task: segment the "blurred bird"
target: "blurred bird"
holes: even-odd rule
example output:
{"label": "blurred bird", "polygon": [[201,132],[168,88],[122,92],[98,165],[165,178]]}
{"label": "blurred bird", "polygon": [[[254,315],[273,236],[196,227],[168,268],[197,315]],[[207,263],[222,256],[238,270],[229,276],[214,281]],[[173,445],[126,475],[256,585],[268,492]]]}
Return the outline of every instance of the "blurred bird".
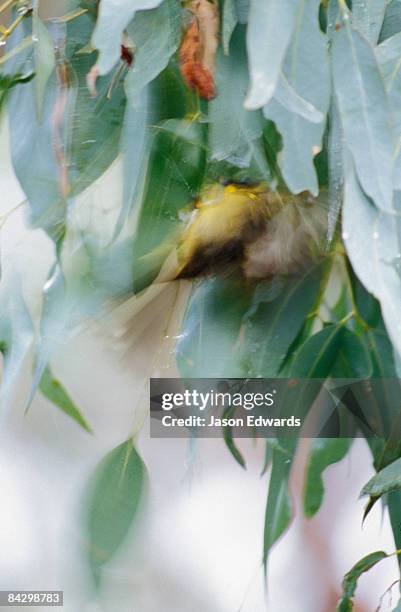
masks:
{"label": "blurred bird", "polygon": [[241,268],[246,278],[251,279],[269,278],[278,275],[296,274],[324,253],[327,223],[327,215],[322,196],[318,201],[307,193],[296,195],[269,190],[265,184],[228,183],[224,184],[215,184],[204,189],[179,240],[176,252],[176,260],[164,270],[163,278],[190,278],[215,272],[235,265]]}

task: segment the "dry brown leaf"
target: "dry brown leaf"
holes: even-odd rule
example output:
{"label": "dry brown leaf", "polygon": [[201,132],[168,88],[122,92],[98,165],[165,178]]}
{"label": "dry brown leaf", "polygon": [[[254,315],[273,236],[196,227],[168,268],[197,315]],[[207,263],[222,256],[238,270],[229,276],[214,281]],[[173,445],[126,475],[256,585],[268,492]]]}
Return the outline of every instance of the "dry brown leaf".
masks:
{"label": "dry brown leaf", "polygon": [[184,35],[180,50],[180,67],[185,82],[190,89],[196,90],[201,97],[207,100],[212,99],[216,95],[214,79],[215,59],[218,43],[219,19],[218,7],[216,1],[202,0],[195,0],[190,4],[189,8],[193,14],[192,20]]}

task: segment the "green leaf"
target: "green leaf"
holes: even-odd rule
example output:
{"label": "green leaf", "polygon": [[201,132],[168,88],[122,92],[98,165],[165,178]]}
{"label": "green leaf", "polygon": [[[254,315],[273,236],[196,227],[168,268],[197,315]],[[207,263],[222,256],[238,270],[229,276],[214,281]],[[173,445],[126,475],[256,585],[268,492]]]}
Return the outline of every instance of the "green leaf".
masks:
{"label": "green leaf", "polygon": [[252,0],[248,22],[247,37],[247,43],[251,83],[245,103],[247,109],[256,109],[266,105],[273,96],[280,74],[285,55],[295,27],[297,10],[298,6],[302,3],[301,0]]}
{"label": "green leaf", "polygon": [[176,348],[176,357],[180,373],[184,378],[205,377],[241,377],[243,373],[239,357],[240,334],[243,318],[249,306],[253,290],[244,286],[242,278],[215,278],[203,281],[195,287],[191,295]]}
{"label": "green leaf", "polygon": [[92,433],[91,429],[77,407],[59,381],[55,379],[49,367],[46,367],[40,381],[39,388],[42,394],[49,400],[74,420],[85,430],[90,433]]}
{"label": "green leaf", "polygon": [[229,57],[225,55],[220,49],[217,55],[216,83],[218,94],[214,100],[209,104],[209,142],[211,159],[219,161],[224,160],[241,167],[248,167],[255,152],[255,141],[261,137],[263,129],[263,117],[261,111],[249,111],[244,108],[243,103],[249,78],[246,61],[244,28],[237,28],[233,38]]}
{"label": "green leaf", "polygon": [[[70,188],[70,196],[78,194],[95,180],[107,169],[118,154],[122,120],[125,109],[125,95],[122,83],[117,78],[110,99],[108,95],[112,81],[112,77],[98,78],[98,96],[93,99],[86,85],[86,77],[94,62],[94,56],[75,54],[79,43],[71,21],[67,28],[67,33],[72,29],[64,58],[68,66],[69,87],[63,90],[64,99],[63,110],[58,119],[59,126],[54,123],[54,109],[59,108],[62,88],[54,72],[47,81],[43,99],[42,122],[37,118],[36,89],[35,80],[24,88],[19,87],[14,89],[10,98],[9,110],[12,159],[17,177],[29,201],[31,213],[31,223],[46,230],[56,242],[63,233],[67,202],[62,176],[67,175]],[[20,70],[31,63],[31,54],[29,50],[19,54],[15,61]],[[86,30],[87,24],[84,17],[76,19]],[[66,159],[60,161],[60,150]],[[56,155],[56,142],[59,153]],[[18,44],[18,38],[12,43]],[[20,37],[25,33],[21,30]]]}
{"label": "green leaf", "polygon": [[278,295],[262,294],[262,288],[269,290],[271,284],[267,281],[259,285],[254,295],[244,327],[244,343],[242,347],[242,359],[246,364],[248,376],[257,377],[273,377],[277,375],[283,363],[292,344],[300,331],[305,319],[312,309],[317,299],[322,278],[322,267],[310,267],[304,274],[298,277],[289,279]]}
{"label": "green leaf", "polygon": [[380,209],[389,211],[393,209],[392,195],[393,191],[392,176],[393,169],[392,154],[393,145],[390,124],[390,111],[388,101],[373,49],[367,40],[358,32],[352,28],[348,19],[344,20],[341,28],[333,37],[332,53],[333,77],[336,96],[343,129],[345,142],[351,153],[358,177],[363,189]]}
{"label": "green leaf", "polygon": [[343,324],[331,324],[326,327],[309,338],[300,348],[296,354],[290,370],[292,376],[306,379],[311,378],[325,378],[329,376],[337,359],[338,352],[341,341],[343,328]]}
{"label": "green leaf", "polygon": [[137,98],[141,90],[161,72],[167,65],[171,57],[178,47],[181,35],[180,28],[180,7],[176,0],[164,0],[161,5],[152,10],[140,11],[134,17],[127,30],[135,46],[135,50],[133,66],[129,71],[126,80],[126,92],[132,103]]}
{"label": "green leaf", "polygon": [[401,457],[380,471],[365,484],[361,492],[361,495],[369,495],[376,498],[380,497],[383,495],[392,491],[399,490],[401,487]]}
{"label": "green leaf", "polygon": [[304,489],[304,513],[309,518],[313,517],[319,510],[323,501],[324,495],[324,485],[322,476],[327,467],[342,460],[347,454],[352,444],[352,440],[346,439],[329,439],[319,438],[313,440],[306,469]]}
{"label": "green leaf", "polygon": [[[283,72],[281,73],[274,95],[275,100],[291,113],[298,115],[302,118],[309,122],[316,123],[321,123],[325,118],[324,114],[317,109],[314,105],[300,96],[287,79]],[[268,103],[265,108],[269,107]]]}
{"label": "green leaf", "polygon": [[292,516],[292,505],[288,489],[288,480],[296,448],[297,442],[294,440],[281,440],[282,447],[273,449],[272,463],[265,514],[265,518],[263,548],[263,562],[266,572],[268,559],[271,548],[284,533],[290,524]]}
{"label": "green leaf", "polygon": [[223,8],[222,21],[222,41],[224,53],[227,55],[229,54],[230,44],[231,37],[233,33],[238,22],[237,8],[236,4],[236,0],[224,0]]}
{"label": "green leaf", "polygon": [[358,312],[364,321],[368,324],[370,328],[377,328],[382,326],[382,322],[380,304],[365,288],[351,269],[351,280],[354,297]]}
{"label": "green leaf", "polygon": [[[53,73],[48,82],[43,102],[42,114],[44,119],[42,123],[38,122],[35,81],[29,83],[23,87],[14,87],[10,93],[8,108],[10,131],[10,143],[13,167],[18,180],[29,202],[30,212],[30,222],[35,227],[40,227],[47,231],[52,238],[57,239],[63,225],[66,209],[66,202],[60,191],[60,171],[54,149],[52,116],[58,97],[57,79]],[[30,64],[32,52],[27,50],[19,54],[16,67],[20,71]],[[19,39],[15,38],[12,44],[18,44]],[[21,30],[20,37],[24,35],[25,31]]]}
{"label": "green leaf", "polygon": [[[401,353],[401,311],[399,307],[401,296],[401,288],[399,267],[401,226],[398,217],[377,210],[362,191],[351,169],[349,167],[345,189],[345,199],[343,213],[343,235],[347,252],[354,270],[367,290],[380,301],[384,321],[389,335],[396,349]],[[359,239],[362,234],[364,240]]]}
{"label": "green leaf", "polygon": [[393,178],[395,189],[401,189],[401,183],[400,173],[401,169],[401,103],[401,72],[399,59],[401,54],[401,32],[384,41],[376,48],[376,54],[385,83],[387,93],[391,108],[393,128],[395,138],[395,147],[394,151],[395,159]]}
{"label": "green leaf", "polygon": [[123,201],[115,228],[113,238],[116,239],[130,215],[138,199],[143,182],[143,178],[146,174],[146,170],[151,142],[150,130],[148,125],[149,113],[148,103],[149,95],[148,87],[144,87],[138,95],[134,92],[131,98],[131,91],[127,91],[127,102],[121,134],[120,149],[123,155]]}
{"label": "green leaf", "polygon": [[99,6],[98,18],[95,30],[93,34],[92,41],[93,46],[99,51],[99,58],[96,66],[99,74],[104,75],[111,71],[119,60],[120,56],[120,47],[122,40],[122,34],[134,17],[136,12],[142,10],[147,10],[156,8],[161,2],[161,0],[102,0]]}
{"label": "green leaf", "polygon": [[296,29],[293,40],[288,49],[283,67],[285,80],[297,96],[315,110],[315,114],[307,114],[301,111],[302,107],[299,103],[289,104],[294,97],[288,94],[288,86],[284,95],[278,96],[284,79],[279,79],[273,98],[263,109],[265,117],[274,121],[283,138],[283,148],[277,159],[284,179],[292,192],[298,193],[307,190],[316,195],[318,194],[318,185],[315,167],[313,161],[316,154],[320,151],[325,124],[324,119],[329,107],[330,91],[330,79],[327,46],[327,39],[320,30],[318,19],[319,0],[305,0],[297,6],[296,21]]}
{"label": "green leaf", "polygon": [[[223,438],[227,448],[235,460],[242,468],[246,469],[246,463],[244,458],[241,452],[238,448],[232,435],[232,428],[229,426],[224,426],[223,429]],[[227,409],[221,418],[230,418],[231,412],[231,408]]]}
{"label": "green leaf", "polygon": [[379,42],[381,42],[401,31],[401,4],[400,0],[391,0],[388,4],[385,13],[384,20],[380,34]]}
{"label": "green leaf", "polygon": [[0,323],[0,351],[3,355],[4,360],[0,392],[0,414],[8,413],[11,405],[12,396],[26,356],[34,338],[34,330],[32,321],[24,299],[19,277],[14,270],[13,277],[2,278],[0,297],[0,308],[1,312]]}
{"label": "green leaf", "polygon": [[34,55],[35,63],[35,87],[37,111],[39,120],[42,121],[44,99],[46,87],[52,73],[56,64],[54,45],[53,40],[47,28],[34,10],[33,21]]}
{"label": "green leaf", "polygon": [[134,242],[134,288],[136,293],[147,287],[156,277],[167,255],[173,247],[181,222],[178,215],[185,207],[189,208],[193,199],[197,196],[203,180],[205,165],[204,132],[203,126],[194,122],[172,119],[156,127],[152,150],[148,168],[148,175],[140,210]]}
{"label": "green leaf", "polygon": [[369,41],[374,45],[376,44],[381,30],[388,0],[353,0],[352,5],[353,22],[357,29],[368,38]]}
{"label": "green leaf", "polygon": [[337,612],[352,612],[353,608],[353,604],[352,599],[355,593],[357,585],[357,582],[361,575],[369,570],[379,562],[388,556],[384,551],[377,551],[366,556],[356,563],[350,571],[345,576],[342,584],[343,590],[342,598],[337,607]]}
{"label": "green leaf", "polygon": [[93,65],[94,59],[92,55],[75,55],[71,62],[76,78],[75,86],[77,95],[74,106],[70,110],[69,117],[77,117],[72,123],[69,136],[70,140],[70,180],[72,184],[72,194],[76,195],[93,183],[108,168],[118,155],[123,121],[126,105],[126,97],[122,81],[118,79],[114,82],[112,77],[102,77],[96,80],[97,94],[95,98],[90,94],[86,82],[87,75]]}
{"label": "green leaf", "polygon": [[110,560],[126,538],[131,527],[137,515],[144,492],[146,480],[146,467],[130,439],[109,452],[98,465],[93,475],[87,507],[88,558],[95,582],[99,584],[102,566]]}
{"label": "green leaf", "polygon": [[[401,531],[400,527],[401,523],[401,492],[399,489],[388,494],[387,499],[387,504],[389,516],[395,544],[397,550],[401,550]],[[399,553],[397,556],[398,564],[401,571],[401,559]],[[401,612],[400,603],[393,612]]]}
{"label": "green leaf", "polygon": [[341,332],[341,341],[338,350],[337,358],[330,375],[334,378],[353,378],[368,379],[372,374],[372,365],[368,349],[364,341],[352,331],[344,327]]}

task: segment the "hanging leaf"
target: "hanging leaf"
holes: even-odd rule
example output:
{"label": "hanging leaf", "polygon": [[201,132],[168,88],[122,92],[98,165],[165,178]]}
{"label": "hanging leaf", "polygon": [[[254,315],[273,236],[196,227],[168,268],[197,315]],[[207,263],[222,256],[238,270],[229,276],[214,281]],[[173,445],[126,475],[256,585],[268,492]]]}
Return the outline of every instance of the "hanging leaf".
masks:
{"label": "hanging leaf", "polygon": [[357,582],[361,575],[369,570],[382,560],[388,556],[384,551],[378,551],[368,555],[356,563],[350,571],[345,576],[342,584],[343,590],[342,598],[337,607],[337,612],[352,612],[353,608],[353,604],[352,599],[355,593],[357,585]]}
{"label": "hanging leaf", "polygon": [[180,36],[180,8],[176,0],[164,0],[161,5],[152,10],[139,11],[129,25],[127,31],[133,42],[135,50],[133,66],[129,71],[125,83],[127,96],[134,104],[142,89],[160,73],[167,65],[171,57],[178,47]]}
{"label": "hanging leaf", "polygon": [[312,444],[308,460],[305,477],[304,492],[304,513],[309,518],[313,517],[319,510],[323,501],[324,495],[324,485],[322,476],[327,467],[340,461],[347,455],[352,444],[352,440],[344,439],[330,439],[318,438],[312,440]]}
{"label": "hanging leaf", "polygon": [[353,0],[352,7],[353,23],[358,30],[367,37],[370,42],[374,45],[376,44],[382,27],[388,0]]}
{"label": "hanging leaf", "polygon": [[229,54],[230,42],[233,33],[238,22],[238,16],[237,11],[236,0],[224,0],[223,8],[222,25],[222,43],[225,56]]}
{"label": "hanging leaf", "polygon": [[[381,303],[382,312],[388,333],[396,349],[401,352],[400,332],[401,326],[401,313],[399,307],[401,296],[401,289],[399,268],[400,254],[400,225],[398,217],[379,212],[362,191],[350,167],[346,180],[345,198],[343,216],[343,233],[347,252],[355,272],[368,291],[374,295]],[[357,236],[365,235],[365,240],[361,241]]]}
{"label": "hanging leaf", "polygon": [[74,420],[87,432],[92,433],[92,430],[66,391],[58,380],[54,378],[52,373],[49,367],[47,367],[44,372],[40,381],[39,388],[42,394],[50,401],[59,408],[66,414]]}
{"label": "hanging leaf", "polygon": [[117,238],[140,196],[140,191],[143,186],[151,143],[151,133],[149,127],[149,87],[144,87],[139,94],[127,90],[127,102],[121,134],[120,147],[123,157],[123,197],[120,212],[113,234],[113,241]]}
{"label": "hanging leaf", "polygon": [[282,447],[278,449],[273,449],[272,464],[265,514],[264,536],[263,547],[263,562],[266,572],[269,554],[272,547],[284,533],[290,524],[292,516],[292,505],[288,489],[288,480],[297,444],[295,440],[281,440]]}
{"label": "hanging leaf", "polygon": [[122,81],[111,77],[102,77],[97,80],[97,97],[93,97],[87,87],[86,82],[86,77],[93,65],[94,59],[92,55],[75,55],[71,62],[71,70],[75,77],[74,89],[77,94],[74,102],[69,109],[67,124],[70,129],[69,137],[70,141],[70,177],[72,196],[80,193],[100,177],[116,158],[119,152],[119,146],[122,129],[122,124],[126,106],[126,98]]}
{"label": "hanging leaf", "polygon": [[[304,103],[300,104],[293,94],[289,96],[287,87],[283,95],[279,95],[283,79],[279,79],[273,98],[263,109],[264,115],[275,123],[283,138],[283,148],[279,155],[278,160],[283,177],[292,192],[297,193],[307,190],[316,196],[319,192],[315,167],[313,162],[316,155],[321,149],[325,123],[324,119],[329,107],[330,87],[327,41],[320,29],[318,19],[319,0],[307,0],[299,4],[294,38],[288,49],[283,67],[284,74],[289,86]],[[304,109],[307,103],[310,107],[308,115]]]}
{"label": "hanging leaf", "polygon": [[401,488],[401,457],[380,471],[373,477],[368,482],[363,488],[360,495],[369,495],[376,498],[380,497],[385,494]]}
{"label": "hanging leaf", "polygon": [[245,34],[243,29],[238,27],[233,37],[230,55],[226,57],[221,50],[217,56],[216,82],[219,94],[209,105],[209,143],[212,160],[226,160],[241,167],[248,167],[255,152],[255,141],[261,137],[263,129],[263,118],[260,111],[248,111],[244,108],[243,103],[248,83],[248,72],[246,63],[245,40]]}
{"label": "hanging leaf", "polygon": [[246,109],[256,109],[266,105],[273,96],[280,74],[286,53],[296,22],[296,9],[302,4],[301,0],[251,0],[247,32],[247,43],[251,82],[245,103]]}
{"label": "hanging leaf", "polygon": [[372,374],[372,365],[368,349],[366,343],[352,331],[344,327],[341,332],[341,339],[336,360],[331,373],[332,378],[349,378],[367,380]]}
{"label": "hanging leaf", "polygon": [[184,378],[205,377],[219,377],[228,376],[232,378],[241,377],[243,373],[239,358],[239,348],[242,320],[249,306],[252,290],[244,287],[240,279],[232,278],[217,278],[203,281],[193,290],[183,322],[179,340],[176,347],[176,357],[180,373]]}
{"label": "hanging leaf", "polygon": [[350,151],[361,186],[377,207],[388,212],[393,209],[392,195],[393,191],[392,176],[393,169],[392,154],[393,145],[390,127],[390,113],[388,101],[380,73],[372,47],[364,37],[351,27],[348,17],[333,37],[332,58],[334,86],[346,144]]}
{"label": "hanging leaf", "polygon": [[15,270],[11,278],[2,278],[0,289],[0,308],[1,312],[0,323],[0,351],[3,357],[3,368],[0,391],[0,418],[4,418],[4,413],[10,409],[13,392],[21,372],[22,365],[34,339],[34,330],[31,318],[23,297],[20,280]]}
{"label": "hanging leaf", "polygon": [[180,49],[180,67],[183,78],[187,86],[197,92],[200,97],[206,100],[212,100],[216,94],[216,90],[214,81],[215,59],[218,44],[219,16],[217,3],[213,0],[192,0],[187,7],[193,12],[193,17],[184,35]]}
{"label": "hanging leaf", "polygon": [[95,582],[98,586],[101,578],[101,570],[104,564],[110,560],[126,538],[140,508],[140,503],[143,498],[146,480],[146,469],[142,460],[134,446],[133,441],[129,439],[106,455],[98,465],[93,475],[87,506],[88,558]]}
{"label": "hanging leaf", "polygon": [[41,120],[43,115],[43,108],[45,92],[47,84],[52,74],[56,64],[54,46],[53,40],[47,28],[39,17],[35,11],[33,17],[34,59],[35,57],[35,87],[37,111],[39,120]]}
{"label": "hanging leaf", "polygon": [[120,58],[122,34],[134,17],[136,12],[142,10],[147,10],[156,8],[161,2],[161,0],[102,0],[99,5],[99,9],[96,27],[92,39],[92,44],[99,52],[99,56],[96,66],[96,73],[101,76],[107,74],[116,65]]}
{"label": "hanging leaf", "polygon": [[379,38],[379,43],[383,42],[383,41],[397,33],[401,31],[401,5],[399,0],[391,0],[388,4],[386,8],[384,19],[382,27]]}
{"label": "hanging leaf", "polygon": [[329,376],[336,361],[341,340],[343,326],[342,323],[329,325],[309,338],[300,348],[295,355],[293,362],[290,368],[291,376],[307,379],[312,378],[325,378]]}
{"label": "hanging leaf", "polygon": [[[229,426],[225,426],[223,429],[223,438],[227,448],[235,460],[242,468],[246,469],[246,463],[244,458],[241,452],[237,446],[233,437],[232,432],[232,428]],[[221,418],[230,418],[231,414],[231,408],[227,409]]]}
{"label": "hanging leaf", "polygon": [[[10,142],[13,167],[18,180],[29,202],[30,220],[33,226],[40,227],[47,231],[55,240],[59,237],[64,221],[66,209],[66,201],[64,196],[61,192],[60,175],[60,170],[53,143],[53,129],[52,118],[55,106],[59,95],[56,76],[54,72],[48,81],[43,101],[42,113],[44,120],[41,124],[37,116],[36,88],[34,80],[23,87],[14,87],[10,93],[8,108],[10,131]],[[28,49],[19,54],[12,66],[12,70],[25,71],[30,66],[32,50]],[[25,32],[21,30],[12,40],[13,46],[17,44]]]}
{"label": "hanging leaf", "polygon": [[257,307],[253,314],[253,301],[251,305],[251,312],[248,316],[244,328],[244,340],[242,348],[242,358],[247,368],[247,375],[254,377],[273,377],[278,374],[292,344],[299,333],[307,316],[313,308],[317,299],[322,278],[323,269],[319,266],[312,267],[301,276],[289,279],[277,296],[273,296],[260,294],[262,287],[270,288],[268,280],[259,286],[253,300],[257,301]]}

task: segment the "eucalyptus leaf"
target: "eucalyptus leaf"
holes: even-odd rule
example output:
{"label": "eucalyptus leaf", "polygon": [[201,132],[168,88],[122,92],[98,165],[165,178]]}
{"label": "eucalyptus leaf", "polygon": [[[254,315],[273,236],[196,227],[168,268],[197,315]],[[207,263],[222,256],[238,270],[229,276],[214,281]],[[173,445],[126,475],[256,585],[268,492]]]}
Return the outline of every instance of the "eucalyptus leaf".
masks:
{"label": "eucalyptus leaf", "polygon": [[35,88],[37,109],[39,120],[42,120],[45,91],[47,83],[55,67],[56,62],[55,57],[54,42],[47,28],[35,11],[33,18],[34,55],[35,61]]}
{"label": "eucalyptus leaf", "polygon": [[67,118],[68,137],[69,141],[70,167],[69,177],[71,184],[72,191],[71,195],[77,195],[99,178],[117,157],[126,105],[126,98],[122,80],[109,77],[102,77],[97,80],[97,96],[93,97],[88,89],[86,82],[87,75],[93,65],[94,59],[92,55],[75,55],[71,63],[77,80],[75,84],[77,94],[71,105]]}
{"label": "eucalyptus leaf", "polygon": [[341,332],[341,341],[338,350],[337,358],[333,366],[331,374],[332,378],[339,378],[368,379],[372,374],[373,369],[371,360],[367,345],[356,333],[344,327]]}
{"label": "eucalyptus leaf", "polygon": [[60,188],[60,171],[53,144],[53,128],[51,117],[58,95],[56,78],[54,73],[49,80],[43,104],[43,123],[38,122],[34,81],[22,87],[13,88],[9,98],[8,111],[9,115],[11,152],[15,173],[29,201],[30,215],[30,220],[33,226],[40,227],[46,230],[53,239],[58,239],[63,228],[67,204]]}
{"label": "eucalyptus leaf", "polygon": [[[401,519],[401,492],[399,489],[388,494],[387,499],[387,506],[395,544],[397,550],[401,550],[401,533],[400,529]],[[400,602],[393,612],[401,612],[401,600]],[[401,562],[400,555],[397,555],[398,565],[401,572]]]}
{"label": "eucalyptus leaf", "polygon": [[290,524],[292,516],[292,504],[288,489],[288,480],[297,444],[295,440],[286,439],[282,440],[283,448],[277,449],[273,448],[272,462],[265,516],[263,548],[263,563],[266,571],[269,554],[272,547],[284,533]]}
{"label": "eucalyptus leaf", "polygon": [[324,471],[331,465],[340,461],[347,455],[352,444],[352,440],[346,439],[341,439],[317,438],[312,440],[312,443],[305,474],[304,495],[304,513],[309,518],[313,517],[319,510],[323,501],[324,495],[324,485],[322,476]]}
{"label": "eucalyptus leaf", "polygon": [[357,585],[357,582],[361,575],[369,570],[382,560],[388,556],[384,551],[377,551],[366,556],[356,563],[350,571],[345,576],[342,584],[343,590],[342,598],[337,607],[337,612],[352,612],[353,608],[353,604],[352,599],[355,593]]}
{"label": "eucalyptus leaf", "polygon": [[[345,198],[343,214],[343,231],[347,252],[355,272],[368,291],[374,295],[380,302],[384,321],[389,335],[396,349],[401,352],[400,330],[401,326],[401,312],[399,306],[401,298],[401,288],[399,266],[400,258],[400,223],[398,217],[377,210],[363,192],[351,168],[349,168],[346,180]],[[362,242],[358,237],[362,234],[366,237]]]}
{"label": "eucalyptus leaf", "polygon": [[146,467],[130,439],[109,452],[98,465],[92,477],[87,505],[88,559],[96,584],[100,584],[101,568],[110,560],[126,538],[140,508],[140,503],[143,498],[146,481]]}
{"label": "eucalyptus leaf", "polygon": [[[244,327],[244,340],[241,352],[243,361],[246,365],[248,376],[257,377],[273,377],[278,374],[292,344],[300,331],[305,319],[312,309],[317,299],[323,271],[321,266],[309,268],[303,275],[293,278],[289,278],[277,296],[264,298],[260,292],[262,287],[270,288],[268,281],[260,285],[253,299],[257,301],[257,308],[254,314],[248,315]],[[254,310],[252,303],[250,308]]]}
{"label": "eucalyptus leaf", "polygon": [[92,44],[99,52],[99,57],[96,66],[99,75],[104,75],[111,71],[118,61],[120,57],[120,47],[122,40],[122,34],[134,17],[136,12],[142,10],[147,10],[156,8],[161,2],[161,0],[102,0],[99,6],[99,10],[96,27],[92,39]]}
{"label": "eucalyptus leaf", "polygon": [[236,0],[224,0],[223,8],[222,21],[222,41],[224,53],[227,55],[229,54],[230,44],[231,37],[233,33],[238,22],[238,16],[237,11]]}
{"label": "eucalyptus leaf", "polygon": [[34,327],[22,293],[21,282],[18,274],[14,271],[14,277],[9,279],[2,279],[0,298],[1,313],[0,324],[0,351],[3,356],[3,369],[0,390],[0,418],[4,418],[4,413],[10,409],[12,395],[20,375],[22,366],[34,339]]}
{"label": "eucalyptus leaf", "polygon": [[239,357],[238,346],[243,318],[249,307],[252,291],[245,289],[240,279],[233,278],[217,278],[203,281],[193,290],[183,322],[179,340],[176,347],[176,356],[180,374],[185,378],[204,377],[241,377],[243,373]]}
{"label": "eucalyptus leaf", "polygon": [[131,98],[131,91],[127,91],[127,102],[121,134],[120,147],[123,157],[123,201],[115,228],[113,238],[116,239],[129,217],[140,194],[140,190],[143,185],[152,138],[148,124],[149,114],[148,104],[149,96],[149,89],[146,85],[138,95],[134,92]]}
{"label": "eucalyptus leaf", "polygon": [[361,495],[368,495],[377,498],[385,494],[395,490],[399,490],[401,487],[401,457],[380,471],[365,484],[361,492]]}
{"label": "eucalyptus leaf", "polygon": [[176,0],[164,0],[161,5],[152,10],[142,11],[137,12],[133,20],[128,26],[127,31],[131,38],[135,47],[133,66],[128,73],[125,84],[127,95],[132,102],[138,97],[142,89],[164,69],[178,46],[181,34],[180,29],[180,8]]}
{"label": "eucalyptus leaf", "polygon": [[382,27],[388,0],[353,0],[352,7],[353,22],[357,29],[368,38],[371,43],[375,45],[377,42]]}
{"label": "eucalyptus leaf", "polygon": [[361,186],[377,207],[385,211],[393,211],[393,184],[392,180],[393,166],[393,145],[390,124],[390,109],[383,82],[372,47],[360,33],[352,28],[348,17],[333,37],[332,54],[333,76],[335,92],[342,124],[345,143],[350,151]]}
{"label": "eucalyptus leaf", "polygon": [[247,32],[247,43],[251,83],[245,103],[246,109],[256,109],[266,105],[273,96],[278,81],[285,56],[296,22],[296,8],[302,4],[302,0],[251,0]]}
{"label": "eucalyptus leaf", "polygon": [[263,117],[260,111],[250,111],[245,109],[243,105],[249,78],[246,60],[246,54],[243,28],[238,28],[233,36],[229,57],[220,50],[217,55],[216,84],[219,94],[209,105],[209,142],[212,160],[226,160],[241,167],[248,167],[255,152],[255,141],[261,137],[263,129]]}
{"label": "eucalyptus leaf", "polygon": [[[330,86],[327,40],[320,30],[318,19],[319,0],[306,0],[297,6],[296,32],[286,54],[283,66],[284,77],[279,77],[273,98],[263,109],[265,117],[274,121],[283,138],[283,148],[278,157],[279,167],[290,190],[296,193],[307,190],[316,195],[318,194],[318,183],[313,160],[322,147],[322,139],[325,126],[325,116],[329,108]],[[289,88],[293,93],[288,95]]]}
{"label": "eucalyptus leaf", "polygon": [[401,4],[400,0],[391,0],[388,4],[385,12],[384,19],[382,27],[379,38],[379,42],[381,42],[401,31]]}
{"label": "eucalyptus leaf", "polygon": [[343,325],[340,323],[328,325],[320,331],[311,336],[299,349],[295,355],[290,371],[292,376],[306,379],[311,378],[325,378],[330,375],[333,367],[336,362],[342,337]]}
{"label": "eucalyptus leaf", "polygon": [[49,367],[46,367],[44,371],[39,384],[39,389],[44,396],[71,418],[86,431],[90,433],[92,432],[90,427],[75,404],[59,381],[55,379]]}

